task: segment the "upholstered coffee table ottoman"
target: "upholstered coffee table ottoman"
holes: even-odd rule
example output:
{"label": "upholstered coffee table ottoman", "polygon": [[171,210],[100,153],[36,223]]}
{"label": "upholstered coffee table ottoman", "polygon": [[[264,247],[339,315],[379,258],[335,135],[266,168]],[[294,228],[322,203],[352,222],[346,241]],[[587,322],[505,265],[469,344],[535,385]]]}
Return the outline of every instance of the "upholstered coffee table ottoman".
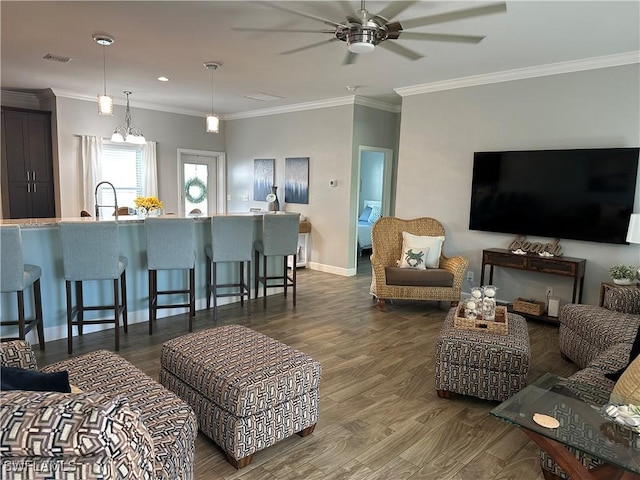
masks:
{"label": "upholstered coffee table ottoman", "polygon": [[222,448],[231,464],[239,469],[250,463],[254,453],[296,433],[303,437],[312,433],[318,418],[319,390],[321,365],[308,355],[262,334],[238,325],[231,325],[206,330],[182,336],[164,343],[161,350],[160,382],[183,399],[195,410],[200,430]]}
{"label": "upholstered coffee table ottoman", "polygon": [[530,362],[530,345],[527,325],[525,319],[520,315],[508,313],[508,333],[504,335],[485,331],[477,331],[454,328],[455,307],[446,317],[436,343],[435,383],[439,398],[451,398],[452,393],[474,396],[483,399],[504,401],[525,386]]}

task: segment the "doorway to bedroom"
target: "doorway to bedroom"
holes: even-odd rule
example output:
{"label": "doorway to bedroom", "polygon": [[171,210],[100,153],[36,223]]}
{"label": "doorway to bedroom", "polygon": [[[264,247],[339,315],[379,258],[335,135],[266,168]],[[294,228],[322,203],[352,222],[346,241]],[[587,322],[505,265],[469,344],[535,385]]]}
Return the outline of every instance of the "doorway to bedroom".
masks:
{"label": "doorway to bedroom", "polygon": [[370,268],[369,258],[371,254],[371,230],[375,222],[380,216],[389,215],[390,206],[391,176],[391,167],[393,155],[393,151],[388,149],[364,146],[359,146],[359,183],[357,204],[358,208],[358,215],[356,221],[356,270],[358,274],[369,272]]}

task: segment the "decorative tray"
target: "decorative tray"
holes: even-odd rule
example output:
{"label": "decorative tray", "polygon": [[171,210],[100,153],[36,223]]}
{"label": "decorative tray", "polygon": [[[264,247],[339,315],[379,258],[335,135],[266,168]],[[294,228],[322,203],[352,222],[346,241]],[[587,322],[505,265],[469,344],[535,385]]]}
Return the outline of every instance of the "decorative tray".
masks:
{"label": "decorative tray", "polygon": [[508,332],[507,309],[503,306],[496,306],[495,320],[484,320],[481,315],[474,319],[466,318],[464,305],[460,304],[457,308],[454,318],[454,327],[460,329],[479,331],[483,331],[496,334],[506,335]]}

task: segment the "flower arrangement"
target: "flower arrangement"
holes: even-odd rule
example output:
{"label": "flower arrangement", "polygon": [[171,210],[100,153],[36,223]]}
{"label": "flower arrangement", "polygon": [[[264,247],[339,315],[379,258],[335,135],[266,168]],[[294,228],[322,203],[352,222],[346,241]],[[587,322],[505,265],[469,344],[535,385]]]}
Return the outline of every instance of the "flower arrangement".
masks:
{"label": "flower arrangement", "polygon": [[609,268],[609,273],[612,279],[617,280],[630,279],[634,279],[636,272],[635,268],[631,266],[620,264],[616,264]]}
{"label": "flower arrangement", "polygon": [[133,200],[137,208],[143,208],[147,210],[156,209],[163,209],[163,203],[157,197],[153,196],[147,197],[137,197]]}

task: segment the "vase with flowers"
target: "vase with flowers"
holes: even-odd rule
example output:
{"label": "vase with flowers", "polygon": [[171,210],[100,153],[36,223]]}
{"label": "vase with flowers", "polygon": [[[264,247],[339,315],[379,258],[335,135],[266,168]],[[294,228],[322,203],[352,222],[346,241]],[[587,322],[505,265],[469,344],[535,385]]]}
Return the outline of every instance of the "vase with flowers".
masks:
{"label": "vase with flowers", "polygon": [[149,196],[147,197],[136,197],[134,200],[139,217],[146,217],[150,215],[159,215],[163,207],[163,203],[157,197],[153,196]]}

